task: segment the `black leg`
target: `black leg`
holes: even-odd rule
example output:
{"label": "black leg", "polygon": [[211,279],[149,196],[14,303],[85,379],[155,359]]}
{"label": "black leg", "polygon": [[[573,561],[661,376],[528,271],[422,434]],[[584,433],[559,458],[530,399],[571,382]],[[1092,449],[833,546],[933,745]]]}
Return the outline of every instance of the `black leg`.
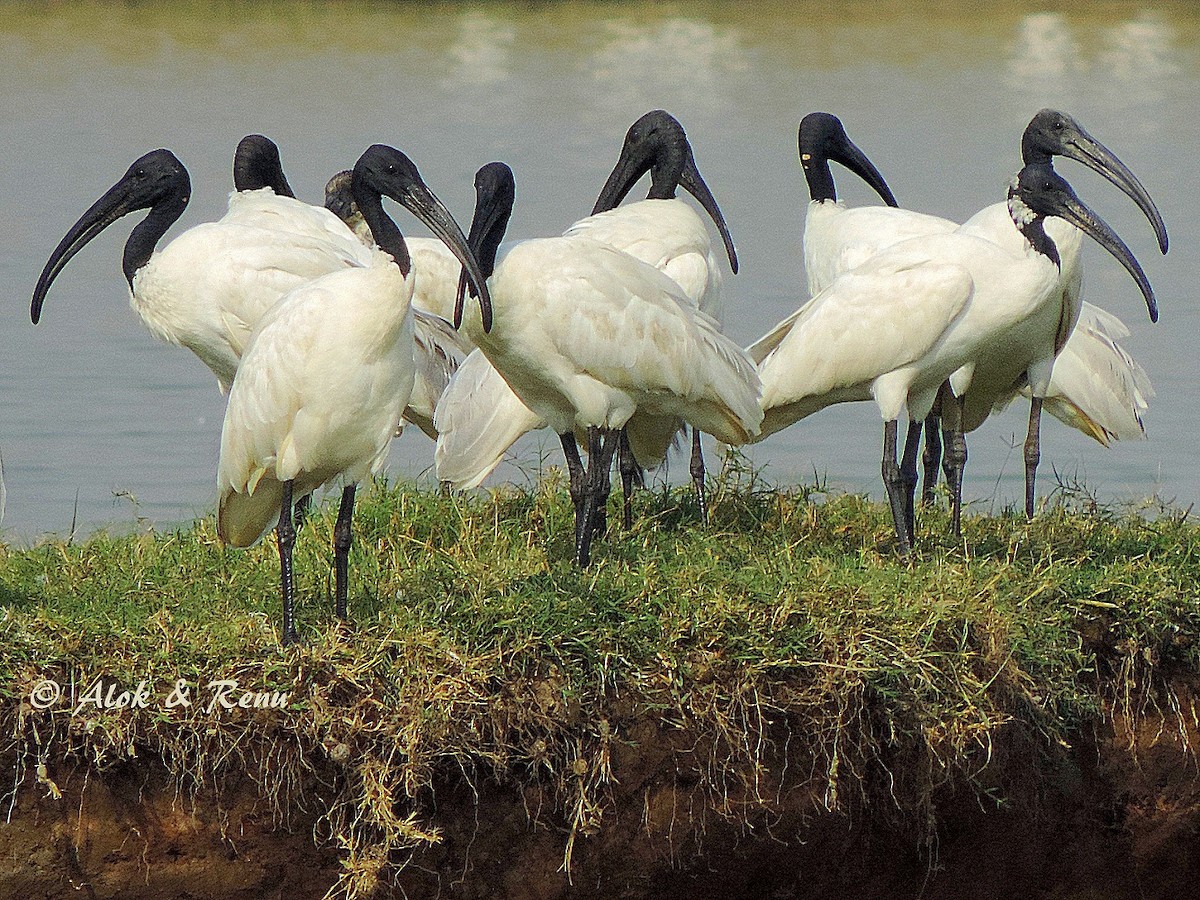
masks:
{"label": "black leg", "polygon": [[1027,437],[1024,448],[1025,474],[1025,507],[1027,518],[1031,520],[1034,515],[1036,470],[1040,461],[1040,422],[1043,400],[1035,397],[1031,403]]}
{"label": "black leg", "polygon": [[337,617],[344,622],[348,617],[348,555],[352,542],[352,516],[355,496],[356,484],[349,484],[344,488],[334,531],[335,577],[335,605]]}
{"label": "black leg", "polygon": [[697,499],[700,520],[702,524],[707,524],[707,508],[705,496],[705,468],[702,451],[700,431],[692,427],[692,451],[690,465],[690,472],[695,490]]}
{"label": "black leg", "polygon": [[623,496],[623,528],[628,531],[632,528],[632,494],[637,473],[638,466],[630,447],[626,428],[622,428],[620,434],[620,442],[618,448],[618,465],[622,482]]}
{"label": "black leg", "polygon": [[909,541],[915,544],[915,497],[918,476],[917,467],[917,459],[923,423],[910,421],[909,423],[900,471],[905,490],[905,510]]}
{"label": "black leg", "polygon": [[597,521],[597,509],[619,440],[619,434],[614,431],[604,431],[595,426],[591,426],[588,433],[589,441],[589,454],[587,473],[587,485],[584,496],[582,529],[577,527],[577,561],[581,568],[586,567],[590,561],[590,547]]}
{"label": "black leg", "polygon": [[586,484],[586,478],[575,437],[571,432],[560,434],[560,441],[562,445],[568,468],[569,478],[569,491],[575,510],[576,517],[575,528],[575,544],[578,548],[581,536],[584,495]]}
{"label": "black leg", "polygon": [[940,429],[940,418],[937,412],[932,412],[925,420],[925,448],[922,459],[923,465],[922,506],[928,507],[933,504],[942,456],[942,443]]}
{"label": "black leg", "polygon": [[897,461],[897,441],[898,423],[894,421],[885,422],[882,467],[883,479],[893,517],[899,555],[906,558],[911,550],[905,511],[905,490],[901,473]]}
{"label": "black leg", "polygon": [[943,437],[945,444],[945,453],[943,465],[951,495],[952,533],[955,538],[961,537],[962,487],[964,470],[967,459],[967,448],[962,427],[963,423],[962,400],[948,396],[942,406]]}
{"label": "black leg", "polygon": [[282,602],[283,606],[283,626],[281,640],[283,646],[293,645],[299,641],[294,619],[294,599],[292,554],[296,534],[292,519],[292,505],[293,481],[283,482],[283,493],[280,516],[276,531],[280,561]]}

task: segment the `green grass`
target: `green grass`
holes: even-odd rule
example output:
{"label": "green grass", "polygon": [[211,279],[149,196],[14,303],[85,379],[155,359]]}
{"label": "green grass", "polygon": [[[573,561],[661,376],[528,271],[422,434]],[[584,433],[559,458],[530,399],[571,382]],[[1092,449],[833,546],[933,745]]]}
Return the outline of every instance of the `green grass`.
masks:
{"label": "green grass", "polygon": [[[615,508],[587,572],[571,564],[573,511],[560,478],[535,488],[453,498],[399,484],[362,492],[351,559],[351,628],[339,629],[331,611],[332,508],[325,508],[302,528],[295,553],[301,648],[279,649],[278,561],[272,538],[246,552],[221,547],[211,517],[178,532],[0,549],[0,716],[18,754],[17,782],[34,782],[36,765],[71,753],[100,768],[150,754],[189,789],[215,784],[232,771],[247,772],[283,819],[306,773],[332,774],[337,787],[325,799],[328,830],[345,848],[344,894],[366,896],[392,851],[437,839],[437,821],[420,815],[416,799],[441,770],[549,783],[573,834],[597,826],[610,751],[641,720],[686,730],[710,750],[722,777],[749,778],[776,753],[780,727],[804,751],[829,810],[874,800],[883,773],[896,804],[932,817],[932,788],[950,782],[992,792],[987,767],[997,742],[1016,735],[1037,753],[1053,753],[1108,717],[1174,710],[1173,680],[1200,675],[1200,530],[1179,512],[1147,519],[1068,500],[1050,504],[1032,524],[1013,514],[966,518],[962,541],[949,539],[947,516],[935,511],[920,518],[917,553],[909,564],[894,557],[887,508],[855,496],[827,496],[814,489],[774,490],[736,468],[715,486],[710,528],[696,528],[692,500],[683,490],[639,493],[635,530],[623,535]],[[126,687],[145,679],[161,694],[180,679],[196,684],[231,676],[253,690],[290,690],[290,709],[206,712],[200,707],[72,712],[65,700],[44,712],[29,707],[29,691],[43,677],[84,688],[101,675]]]}

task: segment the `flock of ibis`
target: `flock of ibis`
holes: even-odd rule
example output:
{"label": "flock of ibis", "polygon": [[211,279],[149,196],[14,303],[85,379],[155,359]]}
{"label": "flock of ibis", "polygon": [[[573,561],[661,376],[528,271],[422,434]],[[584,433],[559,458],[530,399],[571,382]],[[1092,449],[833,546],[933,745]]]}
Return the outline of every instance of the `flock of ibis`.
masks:
{"label": "flock of ibis", "polygon": [[[622,480],[624,525],[631,526],[630,495],[643,470],[660,465],[681,433],[691,428],[691,471],[702,522],[706,517],[701,431],[733,446],[752,443],[836,402],[874,400],[884,424],[882,473],[902,557],[914,544],[919,445],[924,434],[924,503],[944,468],[958,533],[967,433],[1020,394],[1031,400],[1025,452],[1027,515],[1033,515],[1042,410],[1102,442],[1142,434],[1141,415],[1153,390],[1140,366],[1117,343],[1127,332],[1119,319],[1081,300],[1083,238],[1089,235],[1129,270],[1155,322],[1158,312],[1151,286],[1131,251],[1053,169],[1054,155],[1078,161],[1106,177],[1140,206],[1165,254],[1166,226],[1145,188],[1120,160],[1065,113],[1042,109],[1021,136],[1022,166],[998,201],[961,224],[900,208],[885,180],[833,114],[809,113],[799,125],[799,158],[810,196],[804,234],[804,266],[811,298],[746,350],[723,335],[717,315],[724,265],[739,270],[733,238],[678,120],[658,109],[634,121],[590,215],[555,236],[504,241],[517,190],[511,168],[495,161],[477,171],[475,211],[466,236],[402,151],[378,143],[330,181],[321,207],[294,198],[274,142],[258,134],[243,138],[234,156],[234,188],[226,215],[158,244],[186,209],[192,188],[186,167],[167,149],[149,152],[81,216],[53,251],[34,290],[30,317],[37,324],[54,278],[91,239],[127,213],[148,210],[126,241],[122,262],[134,309],[155,336],[193,351],[210,368],[228,399],[217,466],[219,535],[232,546],[248,547],[274,528],[279,545],[284,645],[296,642],[292,549],[304,499],[326,483],[344,486],[333,538],[337,615],[347,617],[348,559],[356,484],[382,467],[393,434],[410,422],[434,438],[437,478],[461,490],[480,485],[522,433],[551,426],[562,442],[575,512],[575,560],[588,566],[593,538],[605,532],[613,466]],[[852,208],[837,200],[831,161],[862,177],[887,205]],[[384,196],[405,207],[437,237],[406,239],[383,205]],[[621,204],[647,172],[651,187],[645,200]],[[723,247],[712,244],[708,226],[681,187],[716,225]]]}

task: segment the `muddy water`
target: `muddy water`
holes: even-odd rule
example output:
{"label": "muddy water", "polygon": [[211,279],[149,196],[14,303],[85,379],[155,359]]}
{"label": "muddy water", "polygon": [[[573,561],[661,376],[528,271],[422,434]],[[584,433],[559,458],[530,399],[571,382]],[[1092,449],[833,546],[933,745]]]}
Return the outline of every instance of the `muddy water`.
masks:
{"label": "muddy water", "polygon": [[[3,538],[12,541],[145,519],[164,526],[210,509],[223,404],[210,374],[189,352],[154,341],[129,308],[118,258],[132,221],[114,227],[77,257],[54,285],[38,328],[28,320],[29,294],[46,257],[69,225],[140,153],[169,146],[191,170],[195,197],[178,229],[220,216],[229,189],[231,151],[241,135],[258,130],[277,140],[297,192],[315,199],[327,177],[376,140],[400,146],[464,223],[472,207],[472,172],[488,159],[506,159],[518,174],[518,205],[510,236],[554,234],[589,210],[630,122],[647,109],[664,106],[682,120],[738,244],[743,272],[727,280],[726,331],[747,344],[805,298],[798,253],[806,196],[796,160],[796,124],[815,108],[835,112],[884,173],[903,205],[958,219],[999,198],[1018,164],[1018,135],[1032,113],[1046,104],[1070,111],[1135,170],[1158,201],[1171,232],[1172,253],[1158,257],[1148,226],[1124,196],[1072,163],[1059,168],[1140,256],[1161,300],[1162,321],[1153,327],[1127,274],[1095,247],[1086,251],[1085,297],[1122,317],[1134,332],[1125,344],[1147,369],[1158,391],[1147,420],[1150,440],[1104,449],[1053,421],[1043,427],[1043,489],[1053,485],[1052,470],[1089,485],[1103,500],[1134,501],[1156,495],[1185,505],[1200,497],[1192,447],[1197,419],[1192,353],[1197,327],[1198,171],[1192,154],[1200,139],[1200,15],[1186,4],[1093,3],[1086,13],[1047,12],[1037,4],[990,3],[985,17],[966,3],[825,3],[817,4],[317,4],[7,5],[0,26],[0,199],[0,274],[7,299],[0,312],[0,446],[9,493]],[[828,410],[754,447],[750,457],[779,483],[820,477],[832,487],[879,492],[879,425],[872,406]],[[1019,497],[1024,410],[1016,407],[975,433],[966,489],[978,509],[992,509]],[[395,442],[389,467],[394,475],[428,477],[432,445],[415,432]],[[524,482],[559,457],[555,441],[528,440],[502,477]],[[873,202],[865,187],[842,177],[849,202]]]}

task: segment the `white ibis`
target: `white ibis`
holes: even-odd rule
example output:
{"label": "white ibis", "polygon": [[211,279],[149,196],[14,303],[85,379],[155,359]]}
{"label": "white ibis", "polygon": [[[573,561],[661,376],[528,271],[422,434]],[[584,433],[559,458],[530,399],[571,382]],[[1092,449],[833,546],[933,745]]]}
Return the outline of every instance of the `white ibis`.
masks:
{"label": "white ibis", "polygon": [[[1058,250],[1043,226],[1048,215],[1064,218],[1101,244],[1129,270],[1142,291],[1153,318],[1157,308],[1150,285],[1132,253],[1109,228],[1082,203],[1049,163],[1034,163],[1023,168],[1009,188],[1010,217],[1026,241],[1017,253],[965,231],[914,238],[896,244],[840,276],[763,342],[773,345],[759,366],[765,415],[760,438],[833,403],[874,398],[885,423],[883,472],[901,554],[907,554],[911,543],[911,486],[902,475],[896,459],[898,419],[905,406],[911,423],[923,420],[947,378],[958,398],[970,387],[974,363],[1040,308],[1057,305],[1061,293]],[[961,413],[961,401],[949,401]]]}
{"label": "white ibis", "polygon": [[[412,264],[414,283],[412,301],[416,374],[413,389],[401,423],[407,422],[417,425],[430,439],[437,440],[438,433],[434,424],[435,407],[455,372],[474,347],[465,336],[454,328],[448,320],[453,314],[456,291],[462,270],[461,264],[446,244],[436,238],[406,238]],[[370,230],[353,200],[351,189],[352,174],[348,169],[333,176],[325,186],[325,207],[339,218],[367,245],[375,244]]]}
{"label": "white ibis", "polygon": [[[524,403],[559,434],[567,458],[576,517],[576,560],[587,566],[597,508],[607,500],[607,478],[622,427],[639,411],[654,416],[680,419],[731,444],[742,444],[757,432],[762,413],[758,405],[758,382],[752,361],[688,300],[676,283],[656,269],[607,245],[579,235],[522,241],[508,246],[498,262],[496,254],[513,200],[511,170],[495,162],[480,175],[502,179],[509,188],[493,191],[489,207],[477,206],[471,231],[482,271],[488,275],[495,304],[494,326],[489,333],[473,310],[462,322],[471,337]],[[574,435],[577,429],[588,434],[588,466],[583,470]]]}
{"label": "white ibis", "polygon": [[[675,196],[680,186],[694,197],[719,229],[733,274],[738,272],[737,254],[726,221],[695,162],[693,150],[679,121],[659,108],[643,115],[628,128],[619,158],[599,194],[591,216],[574,224],[564,234],[587,236],[626,252],[666,273],[716,324],[720,298],[721,277],[706,226],[693,209]],[[635,459],[651,464],[662,458],[682,423],[634,422],[623,436],[619,455],[624,494],[624,527],[631,526],[630,492],[637,468]],[[704,484],[704,464],[699,432],[693,428],[690,466],[701,522],[707,520]],[[646,200],[619,207],[634,185],[648,172],[652,182]],[[640,453],[628,445],[641,439]]]}
{"label": "white ibis", "polygon": [[[800,156],[812,197],[805,232],[805,255],[810,291],[815,297],[836,275],[855,267],[881,250],[909,238],[955,231],[959,227],[949,220],[906,210],[876,207],[846,209],[837,202],[827,160],[841,161],[888,200],[890,193],[874,165],[849,140],[839,120],[827,113],[812,113],[802,120],[799,133]],[[1060,350],[1079,313],[1080,260],[1078,251],[1083,238],[1076,229],[1058,218],[1046,224],[1061,253],[1063,319],[1054,321],[1054,335],[1026,335],[1028,342],[1002,357],[1001,371],[990,372],[988,359],[977,363],[972,397],[967,398],[965,426],[968,431],[978,427],[994,407],[1004,406],[1029,379],[1022,367],[1031,361],[1031,348],[1054,337]],[[1121,161],[1065,113],[1043,108],[1030,120],[1021,138],[1024,163],[1049,162],[1053,155],[1069,157],[1099,172],[1133,199],[1152,223],[1164,253],[1167,239],[1162,219],[1143,186]],[[1055,384],[1055,391],[1077,396],[1081,405],[1094,397],[1123,393],[1124,370],[1106,365],[1088,374],[1077,368],[1067,369]],[[1013,224],[1004,202],[988,206],[963,226],[972,233],[1019,253],[1026,240]],[[947,476],[954,492],[954,526],[957,534],[966,441],[948,430]],[[931,499],[941,448],[935,414],[926,423],[926,498]],[[901,469],[906,479],[915,486],[920,425],[911,424]],[[1031,414],[1032,445],[1027,466],[1027,511],[1032,515],[1033,478],[1036,465],[1036,427],[1041,403],[1035,398]],[[750,348],[758,361],[786,334],[791,322],[804,315],[803,308]],[[1098,360],[1095,348],[1081,347],[1078,357]],[[1098,393],[1093,384],[1108,379],[1110,383]],[[1072,382],[1073,371],[1083,376]]]}
{"label": "white ibis", "polygon": [[[156,245],[184,211],[191,196],[191,181],[183,164],[167,149],[151,151],[133,163],[123,177],[84,213],[51,254],[35,287],[31,307],[31,320],[38,323],[49,287],[71,258],[99,233],[126,214],[148,208],[148,216],[133,229],[124,247],[123,270],[131,291],[131,305],[156,338],[190,349],[213,371],[223,392],[229,388],[248,337],[261,315],[286,292],[311,279],[336,270],[370,265],[371,253],[330,213],[265,189],[231,194],[227,217],[186,230],[160,250]],[[326,223],[319,231],[262,226],[264,218],[277,219],[269,210],[278,206],[311,211],[310,222]]]}
{"label": "white ibis", "polygon": [[233,381],[222,432],[218,477],[218,533],[231,546],[248,547],[274,525],[280,554],[283,613],[282,643],[291,644],[298,639],[294,621],[291,555],[295,532],[291,519],[292,501],[339,477],[345,484],[334,534],[336,608],[339,618],[346,619],[351,521],[356,483],[382,466],[389,442],[412,389],[414,374],[411,300],[413,280],[404,236],[383,209],[382,195],[400,202],[453,248],[479,291],[486,321],[491,306],[485,285],[460,229],[405,155],[392,148],[376,144],[363,153],[355,166],[352,190],[379,248],[370,252],[370,265],[350,267],[312,280],[285,295],[259,321]]}
{"label": "white ibis", "polygon": [[[681,186],[695,197],[720,230],[733,271],[737,270],[736,253],[722,214],[695,163],[692,149],[679,122],[661,109],[644,115],[628,130],[619,159],[598,198],[593,214],[573,224],[564,235],[587,237],[609,245],[659,269],[674,280],[705,315],[717,316],[722,278],[704,222],[691,205],[675,198],[676,189]],[[477,486],[496,465],[513,442],[525,432],[546,425],[515,396],[499,374],[489,370],[485,358],[467,358],[465,375],[452,384],[437,413],[440,420],[437,462],[439,476],[461,487]],[[657,465],[665,456],[682,422],[657,422],[641,411],[627,425],[626,433],[631,452],[621,454],[621,470],[625,491],[624,524],[631,525],[630,491],[636,463],[642,467]],[[702,519],[706,518],[703,485],[703,462],[697,432],[693,431],[692,473]],[[652,183],[647,200],[617,206],[642,176],[649,171]]]}

